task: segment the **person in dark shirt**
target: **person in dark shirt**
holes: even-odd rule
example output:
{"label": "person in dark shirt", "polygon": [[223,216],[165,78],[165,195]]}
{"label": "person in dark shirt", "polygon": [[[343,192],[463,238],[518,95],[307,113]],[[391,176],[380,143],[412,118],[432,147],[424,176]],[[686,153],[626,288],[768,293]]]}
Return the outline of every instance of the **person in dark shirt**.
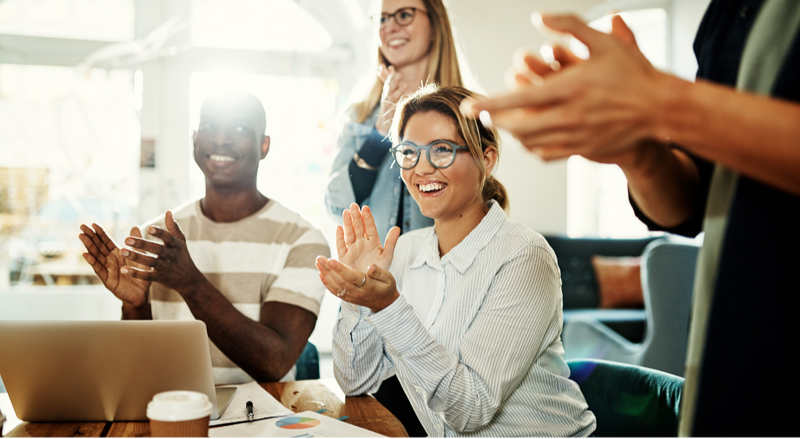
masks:
{"label": "person in dark shirt", "polygon": [[494,124],[510,131],[530,150],[548,161],[578,154],[595,161],[619,165],[627,177],[631,201],[638,215],[651,228],[692,236],[705,230],[705,242],[699,258],[679,434],[701,436],[766,436],[795,434],[791,405],[783,402],[800,389],[790,374],[800,327],[794,313],[800,303],[799,286],[793,275],[800,266],[800,227],[800,66],[800,2],[789,0],[714,0],[710,4],[699,30],[694,46],[699,65],[697,82],[691,83],[655,69],[637,49],[634,37],[619,17],[614,17],[612,35],[600,34],[573,16],[545,16],[542,23],[551,29],[575,36],[589,47],[590,58],[583,62],[564,49],[553,50],[562,68],[557,71],[541,60],[528,55],[516,74],[519,89],[507,95],[465,105],[463,110],[475,114],[487,110]]}

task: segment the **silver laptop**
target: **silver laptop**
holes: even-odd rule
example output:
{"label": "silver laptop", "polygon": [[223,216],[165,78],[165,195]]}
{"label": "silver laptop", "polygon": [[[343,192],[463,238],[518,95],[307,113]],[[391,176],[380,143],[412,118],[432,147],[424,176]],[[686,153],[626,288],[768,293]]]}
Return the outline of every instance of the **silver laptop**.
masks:
{"label": "silver laptop", "polygon": [[218,402],[214,384],[206,326],[202,321],[0,321],[0,373],[17,417],[25,421],[133,421],[146,420],[146,406],[156,393],[173,390],[190,390],[205,393],[214,406],[211,419],[217,419],[236,388],[223,388]]}

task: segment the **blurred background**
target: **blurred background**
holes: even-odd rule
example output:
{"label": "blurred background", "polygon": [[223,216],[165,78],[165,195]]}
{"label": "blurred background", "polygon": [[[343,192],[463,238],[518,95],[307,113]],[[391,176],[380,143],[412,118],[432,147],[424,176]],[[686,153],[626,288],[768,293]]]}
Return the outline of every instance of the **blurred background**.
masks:
{"label": "blurred background", "polygon": [[[369,17],[379,11],[380,2],[367,0],[0,0],[0,319],[119,319],[119,302],[105,290],[81,256],[78,224],[99,222],[119,240],[132,228],[182,203],[203,196],[204,179],[191,158],[191,134],[197,123],[200,103],[209,94],[228,89],[245,89],[260,98],[265,105],[272,148],[259,173],[258,189],[316,224],[333,242],[334,224],[325,214],[323,193],[335,151],[338,117],[373,60],[377,27]],[[609,12],[620,12],[633,29],[642,50],[655,66],[691,80],[696,70],[691,44],[708,0],[501,0],[451,0],[448,6],[457,39],[478,84],[490,95],[507,91],[502,77],[516,48],[524,46],[535,52],[547,41],[533,29],[529,16],[533,10],[577,13],[598,29],[610,29]],[[624,176],[616,167],[593,164],[578,158],[546,165],[525,151],[508,138],[497,175],[510,191],[511,217],[545,234],[579,237],[639,238],[649,235],[628,204]],[[339,303],[327,296],[312,340],[324,355],[330,351],[330,336]],[[332,376],[323,366],[322,377]]]}

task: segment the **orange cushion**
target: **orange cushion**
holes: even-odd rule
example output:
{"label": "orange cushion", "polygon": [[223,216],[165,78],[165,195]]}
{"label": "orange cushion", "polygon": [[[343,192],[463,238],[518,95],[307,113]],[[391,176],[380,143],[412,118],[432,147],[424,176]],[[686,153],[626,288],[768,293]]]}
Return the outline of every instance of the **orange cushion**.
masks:
{"label": "orange cushion", "polygon": [[611,257],[595,255],[591,259],[598,285],[599,308],[643,308],[644,304],[640,273],[641,257]]}

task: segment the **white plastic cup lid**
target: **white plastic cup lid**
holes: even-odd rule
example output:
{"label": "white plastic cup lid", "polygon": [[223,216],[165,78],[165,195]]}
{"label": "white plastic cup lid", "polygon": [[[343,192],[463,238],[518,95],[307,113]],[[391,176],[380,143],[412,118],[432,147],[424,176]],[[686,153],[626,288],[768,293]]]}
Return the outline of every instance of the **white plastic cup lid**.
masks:
{"label": "white plastic cup lid", "polygon": [[156,394],[148,405],[147,410],[147,417],[152,420],[168,422],[172,422],[192,420],[202,418],[210,415],[213,408],[212,404],[204,393],[189,391],[170,391]]}

